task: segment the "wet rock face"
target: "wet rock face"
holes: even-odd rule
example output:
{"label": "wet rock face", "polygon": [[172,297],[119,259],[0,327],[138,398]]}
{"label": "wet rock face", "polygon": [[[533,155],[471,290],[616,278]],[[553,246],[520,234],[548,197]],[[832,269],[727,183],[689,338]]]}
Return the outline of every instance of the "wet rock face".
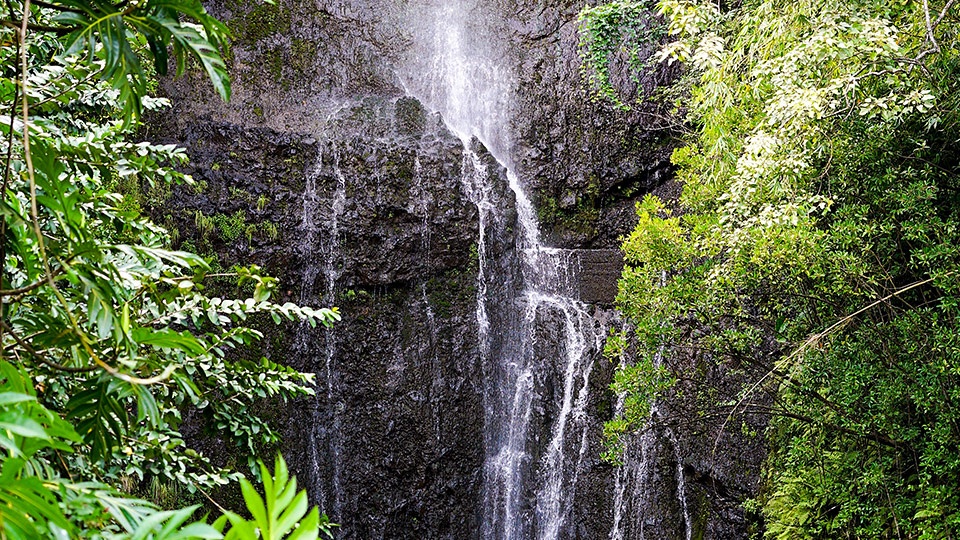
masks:
{"label": "wet rock face", "polygon": [[[756,380],[763,375],[747,365],[728,365],[687,350],[671,350],[665,350],[664,363],[675,373],[690,374],[689,378],[680,381],[668,397],[655,405],[651,421],[643,431],[630,439],[623,457],[624,462],[617,472],[615,490],[623,502],[618,508],[616,533],[610,539],[652,538],[673,540],[696,539],[742,539],[755,537],[762,529],[759,517],[745,513],[742,503],[756,495],[759,487],[760,469],[767,452],[764,434],[768,419],[762,415],[738,414],[728,417],[724,414],[703,415],[698,413],[705,405],[724,399],[736,401],[737,392],[747,380]],[[757,394],[758,401],[765,402],[768,398]]]}
{"label": "wet rock face", "polygon": [[[181,186],[161,216],[200,251],[219,255],[220,266],[257,263],[281,279],[280,299],[315,305],[339,305],[345,317],[332,331],[305,328],[269,329],[262,354],[317,375],[317,396],[278,411],[284,440],[283,451],[300,481],[334,521],[344,524],[339,538],[472,538],[479,528],[483,424],[476,324],[478,211],[461,191],[462,143],[445,129],[438,116],[400,93],[354,101],[330,114],[321,127],[312,116],[297,131],[272,129],[253,122],[227,122],[190,114],[190,103],[154,120],[147,137],[186,146],[192,158],[191,171],[199,187]],[[218,219],[242,212],[254,233],[231,239],[215,225],[212,232],[201,232],[199,214]],[[225,461],[230,457],[209,438],[200,446]],[[266,223],[276,228],[275,238],[260,232]],[[186,89],[173,85],[167,89],[174,98]]]}
{"label": "wet rock face", "polygon": [[[263,355],[317,375],[317,397],[278,407],[285,456],[314,502],[341,524],[338,539],[473,539],[481,536],[484,470],[484,367],[479,364],[477,311],[479,215],[464,186],[465,145],[446,128],[442,118],[408,93],[402,73],[419,26],[410,16],[421,4],[404,0],[279,0],[276,6],[219,0],[208,6],[238,35],[229,59],[235,95],[229,104],[220,103],[198,72],[161,84],[174,107],[150,120],[149,139],[186,146],[198,187],[178,186],[167,208],[156,211],[156,217],[179,231],[180,240],[206,254],[218,254],[221,266],[256,263],[281,280],[280,300],[341,307],[345,319],[332,331],[303,328],[269,329],[263,344]],[[509,140],[518,174],[536,204],[546,244],[567,248],[592,248],[577,259],[586,276],[579,288],[580,300],[598,304],[595,317],[608,321],[620,261],[613,249],[635,223],[634,202],[646,192],[676,193],[669,181],[670,136],[644,109],[626,114],[592,101],[580,78],[576,18],[583,1],[476,0],[471,8],[480,39],[499,35],[505,70],[514,81]],[[723,486],[737,477],[701,456],[710,445],[702,435],[680,433],[681,459],[665,438],[651,444],[663,480],[648,499],[638,499],[620,513],[658,521],[665,538],[685,538],[684,511],[678,507],[676,470],[684,470],[690,512],[707,517],[697,522],[708,538],[736,538],[742,528],[716,524],[737,514],[742,492]],[[599,426],[613,414],[615,399],[607,389],[614,367],[594,348],[584,424],[590,423],[588,451],[578,458],[578,488],[559,538],[608,539],[615,514],[615,470],[599,460]],[[557,337],[563,317],[548,311],[538,314],[540,386],[557,389],[538,405],[531,456],[544,454],[566,376],[555,362],[564,353]],[[514,199],[495,160],[474,142],[473,149],[500,180],[493,198],[504,213],[504,235],[486,245],[489,272],[518,273],[510,222],[516,220]],[[667,82],[674,73],[655,70],[641,76],[641,87]],[[499,346],[496,325],[511,322],[492,320],[491,347]],[[215,437],[206,439],[207,452],[220,452]],[[537,501],[529,497],[525,511],[536,512]],[[504,289],[517,288],[512,278],[501,281]]]}
{"label": "wet rock face", "polygon": [[[519,168],[536,194],[539,217],[549,243],[564,247],[619,248],[619,236],[630,230],[636,222],[633,202],[642,194],[650,192],[668,180],[671,172],[669,159],[674,143],[667,126],[673,121],[655,102],[633,103],[639,95],[651,96],[656,87],[670,84],[678,74],[676,67],[654,66],[641,73],[636,81],[629,65],[622,59],[615,59],[610,74],[624,102],[632,105],[632,111],[620,111],[605,101],[596,99],[582,76],[577,17],[585,2],[567,0],[531,3],[512,0],[498,0],[505,12],[518,12],[514,27],[518,45],[515,49],[520,76],[518,109],[524,112],[516,117]],[[656,44],[650,44],[648,54],[654,51]]]}

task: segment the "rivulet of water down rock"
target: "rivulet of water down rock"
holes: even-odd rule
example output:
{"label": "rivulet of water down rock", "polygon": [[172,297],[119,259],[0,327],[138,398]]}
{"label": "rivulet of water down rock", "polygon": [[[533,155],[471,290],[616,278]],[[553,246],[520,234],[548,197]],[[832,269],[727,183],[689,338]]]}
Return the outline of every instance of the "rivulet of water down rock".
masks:
{"label": "rivulet of water down rock", "polygon": [[[336,162],[325,163],[321,151],[316,162],[305,177],[301,227],[304,246],[320,245],[320,250],[309,250],[299,299],[302,304],[310,301],[318,280],[322,275],[322,300],[333,306],[335,302],[336,283],[339,276],[338,260],[340,255],[339,219],[343,212],[346,198],[345,179]],[[320,441],[326,441],[327,447],[328,469],[332,472],[329,485],[320,489],[320,503],[330,514],[340,515],[342,498],[340,463],[341,448],[339,439],[340,423],[335,407],[328,407],[328,419],[315,419],[309,449],[314,475],[320,468]],[[337,348],[336,337],[333,333],[327,333],[324,337],[322,356],[323,363],[317,390],[318,399],[323,398],[329,403],[335,402],[335,362]],[[317,179],[327,167],[337,179],[336,187],[330,200],[323,200],[317,190]],[[294,347],[302,355],[309,349],[312,334],[305,323],[297,335]],[[314,410],[318,415],[323,409],[318,405]]]}

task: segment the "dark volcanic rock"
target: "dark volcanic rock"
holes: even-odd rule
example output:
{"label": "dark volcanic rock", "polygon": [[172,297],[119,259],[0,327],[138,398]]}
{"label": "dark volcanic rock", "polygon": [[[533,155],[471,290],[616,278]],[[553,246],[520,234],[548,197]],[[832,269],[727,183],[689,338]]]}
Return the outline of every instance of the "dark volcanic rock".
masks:
{"label": "dark volcanic rock", "polygon": [[579,299],[584,302],[592,304],[612,304],[617,294],[617,281],[623,268],[622,253],[618,250],[577,250],[580,280]]}
{"label": "dark volcanic rock", "polygon": [[[669,161],[674,139],[669,126],[675,120],[655,102],[648,100],[626,112],[603,100],[597,100],[582,75],[577,17],[585,2],[563,0],[549,3],[504,5],[505,14],[516,11],[517,60],[520,74],[519,97],[516,131],[519,135],[517,160],[530,189],[536,193],[539,216],[549,243],[564,247],[619,248],[619,237],[629,231],[636,222],[632,201],[656,188],[670,177]],[[612,71],[623,101],[629,104],[642,95],[651,96],[656,88],[670,83],[678,75],[677,67],[655,66],[640,74],[639,85],[628,75],[616,78],[617,70],[630,71],[627,62],[615,60]],[[654,52],[655,44],[651,44],[646,54]],[[505,4],[514,4],[510,0],[499,0]]]}
{"label": "dark volcanic rock", "polygon": [[[470,146],[487,166],[497,191],[491,197],[502,214],[502,234],[486,247],[486,272],[504,276],[490,296],[516,297],[519,269],[512,236],[517,204],[499,165],[475,140],[468,146],[445,127],[444,120],[407,91],[411,64],[428,70],[431,58],[410,58],[423,29],[411,14],[425,7],[403,0],[279,0],[276,6],[221,0],[210,6],[238,35],[229,59],[235,89],[231,103],[220,103],[199,72],[162,83],[173,109],[151,119],[148,138],[186,146],[197,186],[178,186],[169,207],[155,210],[156,218],[179,231],[180,241],[207,254],[218,254],[221,266],[257,263],[282,280],[281,299],[307,304],[340,306],[345,318],[333,330],[269,329],[262,354],[317,375],[316,396],[275,411],[284,425],[284,454],[314,502],[341,524],[338,539],[479,539],[482,518],[485,410],[477,312],[479,213],[463,183],[464,156]],[[671,137],[653,104],[625,113],[593,100],[580,77],[576,16],[584,1],[477,0],[469,11],[478,43],[502,55],[504,73],[513,83],[509,133],[500,134],[527,192],[532,193],[547,244],[578,250],[579,298],[589,303],[597,325],[610,323],[620,264],[619,239],[635,225],[634,202],[647,191],[676,196],[677,186],[669,182]],[[743,537],[742,502],[756,476],[756,461],[714,460],[711,433],[657,427],[655,438],[634,441],[636,451],[649,457],[644,478],[634,469],[619,471],[599,459],[601,423],[612,416],[616,399],[608,389],[614,366],[591,343],[587,421],[592,423],[586,452],[579,458],[576,493],[561,538],[608,539],[614,521],[616,489],[635,495],[620,506],[627,538],[637,538],[641,521],[664,538],[685,538],[685,513],[706,539]],[[555,341],[562,316],[546,308],[537,313],[539,401],[529,450],[534,468],[548,441],[565,380],[559,362],[566,346]],[[624,95],[646,92],[676,76],[670,70],[652,69],[635,82],[620,76]],[[510,326],[518,316],[505,311],[493,321],[490,348],[505,347],[496,328]],[[200,445],[220,453],[215,436]],[[531,513],[537,505],[528,492],[524,508]],[[681,483],[685,489],[686,511],[678,505]],[[734,440],[728,454],[740,451]]]}
{"label": "dark volcanic rock", "polygon": [[[343,538],[469,538],[477,533],[483,429],[476,347],[476,245],[478,230],[476,207],[461,192],[462,143],[444,128],[439,118],[402,93],[353,101],[327,112],[322,125],[315,115],[303,118],[306,125],[266,127],[255,121],[226,122],[191,113],[195,104],[176,98],[188,90],[180,80],[167,88],[178,107],[152,122],[151,139],[186,145],[192,159],[190,170],[201,189],[178,187],[168,220],[193,247],[218,253],[220,265],[257,263],[282,280],[282,300],[340,306],[345,318],[332,330],[294,329],[273,334],[265,343],[264,355],[317,374],[317,399],[299,402],[285,413],[284,452],[302,484],[310,487],[312,499],[343,526]],[[217,229],[203,235],[197,216],[230,216],[242,211],[254,234],[228,239]],[[278,233],[272,238],[260,232],[263,224],[272,224]]]}

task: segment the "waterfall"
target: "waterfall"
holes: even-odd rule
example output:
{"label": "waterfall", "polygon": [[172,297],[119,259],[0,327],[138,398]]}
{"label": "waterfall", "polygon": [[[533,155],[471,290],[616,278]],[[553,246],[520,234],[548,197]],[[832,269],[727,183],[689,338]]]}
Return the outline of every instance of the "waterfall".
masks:
{"label": "waterfall", "polygon": [[[570,511],[573,501],[572,492],[575,487],[580,467],[587,447],[588,424],[585,412],[593,363],[583,361],[588,353],[587,333],[591,333],[595,339],[601,335],[591,331],[590,314],[579,306],[562,297],[543,296],[530,303],[536,304],[540,302],[555,306],[563,314],[565,326],[564,331],[566,339],[566,368],[561,409],[543,460],[543,483],[538,492],[536,512],[538,522],[542,524],[540,538],[554,540],[559,538],[565,515]],[[570,457],[565,454],[568,425],[581,420],[582,427],[577,459],[573,467],[568,466]]]}
{"label": "waterfall", "polygon": [[674,457],[676,461],[676,477],[677,489],[676,491],[678,502],[682,510],[684,524],[685,540],[692,540],[693,536],[693,519],[687,502],[685,476],[683,470],[683,458],[679,442],[672,429],[667,428],[667,434],[674,451]]}
{"label": "waterfall", "polygon": [[[477,39],[476,24],[485,18],[477,3],[453,2],[438,6],[422,6],[410,19],[417,21],[417,34],[433,37],[414,52],[400,75],[408,92],[442,115],[449,128],[465,143],[461,175],[464,189],[479,211],[479,265],[477,305],[481,363],[484,375],[485,441],[484,502],[481,538],[493,540],[553,540],[572,537],[572,515],[577,483],[590,444],[587,410],[593,361],[601,347],[609,325],[600,311],[579,301],[574,294],[578,260],[570,250],[552,249],[542,245],[535,210],[512,163],[511,110],[515,76],[504,68],[501,44]],[[479,140],[497,162],[484,161],[473,140]],[[551,378],[559,379],[557,396],[553,395]],[[507,246],[508,257],[490,246]],[[546,434],[538,433],[545,419],[549,419]]]}
{"label": "waterfall", "polygon": [[[613,522],[608,539],[613,540],[635,539],[639,540],[692,539],[694,535],[694,517],[689,506],[687,489],[680,443],[672,428],[661,425],[661,404],[654,402],[651,409],[651,417],[642,434],[631,437],[624,452],[624,463],[618,468],[614,481]],[[622,410],[622,400],[617,407]]]}

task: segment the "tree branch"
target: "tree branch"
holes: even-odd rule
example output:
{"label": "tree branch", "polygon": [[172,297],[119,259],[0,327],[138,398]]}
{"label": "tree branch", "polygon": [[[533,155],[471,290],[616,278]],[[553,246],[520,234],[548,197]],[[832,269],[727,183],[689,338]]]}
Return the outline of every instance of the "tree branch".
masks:
{"label": "tree branch", "polygon": [[25,19],[24,21],[8,20],[0,20],[0,25],[14,29],[19,29],[24,28],[35,31],[42,32],[49,32],[64,35],[71,32],[76,28],[68,27],[58,27],[28,23]]}
{"label": "tree branch", "polygon": [[59,364],[45,358],[44,355],[35,350],[30,344],[20,338],[8,324],[4,321],[0,320],[0,325],[15,341],[19,345],[35,359],[41,363],[56,370],[72,373],[88,373],[96,370],[96,367],[72,367]]}
{"label": "tree branch", "polygon": [[[5,296],[18,296],[30,292],[49,283],[46,278],[41,280],[20,288],[7,290],[0,289],[0,297]],[[59,268],[54,271],[55,277],[63,273],[65,271],[61,268]]]}
{"label": "tree branch", "polygon": [[928,0],[923,0],[923,6],[926,29],[926,35],[927,39],[931,44],[930,48],[920,53],[914,60],[917,62],[929,55],[941,52],[941,48],[935,37],[935,30],[945,17],[954,4],[956,0],[949,0],[939,14],[935,21],[931,21],[931,17]]}
{"label": "tree branch", "polygon": [[891,448],[902,449],[904,445],[903,441],[898,441],[882,433],[876,432],[866,433],[862,433],[850,428],[836,424],[817,420],[807,416],[772,407],[754,403],[744,405],[744,410],[751,409],[759,410],[764,414],[789,418],[810,424],[822,426],[826,428],[835,430],[851,436],[857,438],[865,439]]}

